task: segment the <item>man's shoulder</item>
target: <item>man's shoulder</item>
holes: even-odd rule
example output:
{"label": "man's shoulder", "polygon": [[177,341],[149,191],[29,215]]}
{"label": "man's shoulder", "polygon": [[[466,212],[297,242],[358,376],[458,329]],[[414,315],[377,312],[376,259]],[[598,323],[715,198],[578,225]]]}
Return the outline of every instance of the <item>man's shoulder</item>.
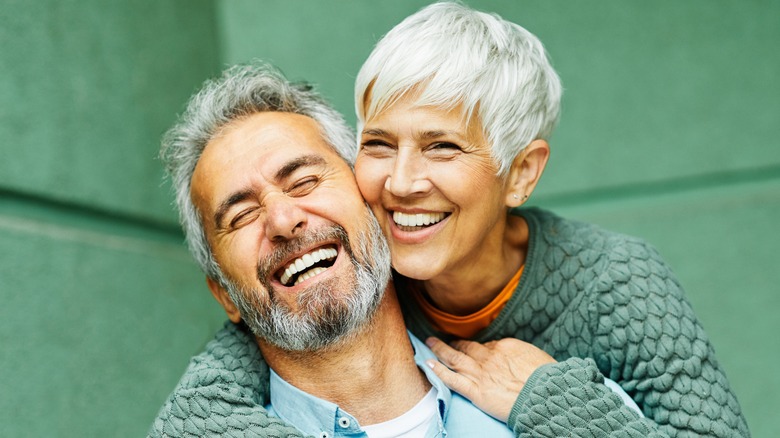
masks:
{"label": "man's shoulder", "polygon": [[251,334],[242,326],[228,322],[205,347],[204,351],[192,358],[182,377],[160,410],[148,436],[190,436],[182,432],[189,429],[203,431],[210,427],[225,428],[230,422],[219,418],[236,418],[241,421],[249,413],[265,414],[266,394],[261,390],[268,387],[269,371]]}
{"label": "man's shoulder", "polygon": [[424,361],[437,358],[431,349],[413,334],[408,332],[415,354],[415,361],[437,392],[437,397],[446,407],[440,414],[444,415],[443,419],[444,427],[450,436],[459,437],[483,436],[498,437],[511,437],[515,435],[508,428],[505,423],[498,421],[481,410],[464,397],[446,387],[439,377],[426,365]]}
{"label": "man's shoulder", "polygon": [[225,384],[247,387],[257,387],[261,379],[267,379],[269,374],[267,366],[263,360],[258,348],[250,333],[242,326],[227,322],[223,328],[216,333],[215,338],[206,345],[203,352],[193,357],[178,384],[176,388],[181,390]]}

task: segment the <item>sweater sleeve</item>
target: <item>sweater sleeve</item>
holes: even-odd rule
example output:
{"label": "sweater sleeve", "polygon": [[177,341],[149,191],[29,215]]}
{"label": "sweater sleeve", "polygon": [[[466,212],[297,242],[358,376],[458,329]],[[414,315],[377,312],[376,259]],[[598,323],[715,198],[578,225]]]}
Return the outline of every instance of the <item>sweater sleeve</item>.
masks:
{"label": "sweater sleeve", "polygon": [[[629,240],[611,250],[609,264],[599,277],[589,301],[590,343],[593,359],[572,358],[539,369],[532,375],[513,407],[509,424],[519,436],[555,436],[570,430],[582,431],[582,436],[600,436],[745,437],[750,435],[736,398],[715,358],[713,349],[671,271],[653,248],[638,240]],[[647,418],[641,419],[604,386],[602,373],[619,384],[641,408]],[[572,342],[583,342],[583,338],[573,337]]]}
{"label": "sweater sleeve", "polygon": [[626,406],[622,399],[603,384],[604,379],[592,359],[571,358],[564,361],[543,366],[534,372],[526,383],[509,416],[508,425],[515,433],[516,437],[551,437],[566,436],[589,437],[665,437],[669,435],[657,430],[649,420],[640,417],[633,409]]}
{"label": "sweater sleeve", "polygon": [[148,437],[208,437],[212,436],[288,438],[304,436],[296,428],[268,414],[265,406],[269,399],[269,369],[252,338],[245,328],[228,322],[225,326],[207,346],[204,352],[193,358],[180,381],[159,412],[148,433]]}
{"label": "sweater sleeve", "polygon": [[277,418],[271,417],[265,409],[228,388],[201,387],[182,390],[171,396],[158,415],[149,432],[148,437],[185,437],[189,438],[218,436],[223,437],[256,437],[281,438],[304,437],[301,432]]}

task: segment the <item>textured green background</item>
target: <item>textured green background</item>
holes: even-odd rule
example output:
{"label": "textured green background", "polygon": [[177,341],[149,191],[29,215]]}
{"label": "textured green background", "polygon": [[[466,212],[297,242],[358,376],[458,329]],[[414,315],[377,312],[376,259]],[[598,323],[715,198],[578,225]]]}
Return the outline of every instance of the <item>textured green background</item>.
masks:
{"label": "textured green background", "polygon": [[[100,1],[0,0],[0,371],[0,436],[142,436],[188,361],[209,339],[224,318],[183,247],[156,155],[160,136],[199,84],[227,64],[262,56],[280,66],[291,78],[311,80],[351,121],[353,77],[375,41],[396,23],[428,2],[189,0]],[[780,427],[776,412],[780,383],[775,365],[780,359],[775,333],[780,330],[779,234],[774,227],[780,214],[780,54],[779,2],[691,1],[472,1],[467,3],[521,23],[543,39],[565,84],[563,118],[552,142],[553,158],[532,202],[566,215],[643,237],[656,245],[678,274],[725,367],[755,436],[772,436]]]}

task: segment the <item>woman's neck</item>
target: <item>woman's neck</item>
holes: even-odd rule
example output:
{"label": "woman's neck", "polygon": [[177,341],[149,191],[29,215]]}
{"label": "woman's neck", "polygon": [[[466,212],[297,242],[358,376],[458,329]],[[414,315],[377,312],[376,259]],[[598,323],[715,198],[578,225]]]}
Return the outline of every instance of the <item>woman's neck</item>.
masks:
{"label": "woman's neck", "polygon": [[468,315],[476,312],[488,305],[503,289],[524,263],[528,244],[529,235],[527,223],[522,217],[509,214],[503,232],[498,235],[496,239],[485,241],[477,251],[477,256],[469,259],[463,266],[457,265],[431,279],[417,282],[424,288],[425,293],[434,306],[443,311],[455,315]]}

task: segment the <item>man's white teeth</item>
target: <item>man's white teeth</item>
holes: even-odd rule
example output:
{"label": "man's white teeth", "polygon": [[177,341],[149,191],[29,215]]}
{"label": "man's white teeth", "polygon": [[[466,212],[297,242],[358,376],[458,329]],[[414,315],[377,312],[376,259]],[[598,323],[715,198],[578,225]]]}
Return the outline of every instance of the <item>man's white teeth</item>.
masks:
{"label": "man's white teeth", "polygon": [[445,217],[445,213],[425,213],[409,214],[398,212],[393,212],[393,219],[396,224],[402,226],[424,226],[434,224],[440,222]]}
{"label": "man's white teeth", "polygon": [[[333,259],[337,257],[337,252],[335,248],[321,248],[304,255],[291,262],[282,275],[279,281],[283,284],[288,285],[288,281],[296,274],[304,271],[312,266],[322,260]],[[296,284],[322,272],[327,268],[318,267],[308,272],[305,272],[299,276],[295,283]]]}
{"label": "man's white teeth", "polygon": [[296,285],[326,270],[326,268],[322,267],[316,267],[300,275],[295,282],[295,286]]}

